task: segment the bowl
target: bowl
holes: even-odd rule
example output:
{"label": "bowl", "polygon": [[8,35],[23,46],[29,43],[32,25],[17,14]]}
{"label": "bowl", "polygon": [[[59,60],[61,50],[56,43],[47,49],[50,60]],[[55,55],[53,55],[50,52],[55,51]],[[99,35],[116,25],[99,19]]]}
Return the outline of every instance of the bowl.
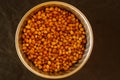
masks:
{"label": "bowl", "polygon": [[[72,75],[78,71],[84,66],[91,54],[93,46],[93,34],[91,26],[89,22],[85,16],[80,10],[73,6],[69,4],[64,2],[54,1],[49,1],[51,2],[46,2],[39,4],[31,9],[24,15],[19,23],[16,31],[15,40],[15,44],[17,53],[19,57],[19,58],[26,68],[33,73],[41,77],[51,79],[58,79],[67,77]],[[78,61],[78,63],[76,64],[66,72],[59,74],[57,74],[57,73],[53,75],[54,74],[47,74],[38,70],[26,57],[23,53],[21,49],[21,47],[20,34],[22,29],[25,24],[25,22],[28,18],[31,15],[36,11],[39,9],[41,9],[45,7],[49,7],[47,6],[56,6],[62,8],[71,12],[76,15],[76,17],[80,20],[83,25],[84,29],[85,27],[87,41],[86,48],[83,55],[82,59]]]}

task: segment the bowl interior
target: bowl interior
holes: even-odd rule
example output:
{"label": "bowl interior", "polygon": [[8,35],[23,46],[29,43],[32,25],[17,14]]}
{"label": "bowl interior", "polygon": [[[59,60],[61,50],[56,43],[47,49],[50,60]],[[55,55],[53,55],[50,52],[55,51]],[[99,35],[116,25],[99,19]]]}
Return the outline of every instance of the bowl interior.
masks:
{"label": "bowl interior", "polygon": [[[92,32],[91,27],[88,21],[84,15],[76,8],[71,5],[67,4],[68,3],[58,2],[45,2],[47,3],[43,3],[39,5],[38,5],[27,12],[22,19],[19,24],[18,27],[16,34],[16,46],[19,58],[20,58],[22,62],[27,68],[28,69],[32,72],[39,76],[41,76],[47,78],[61,78],[71,75],[77,71],[82,68],[82,67],[86,62],[90,55],[92,47],[93,40],[92,37]],[[20,35],[22,31],[21,31],[24,25],[25,27],[26,23],[26,20],[32,16],[30,15],[32,15],[37,12],[37,11],[46,7],[48,7],[49,6],[56,6],[62,8],[71,12],[76,15],[76,17],[80,20],[83,25],[83,28],[84,26],[86,32],[87,42],[85,51],[81,60],[79,60],[77,64],[76,64],[67,71],[65,72],[61,72],[52,74],[43,72],[36,68],[26,57],[23,53],[21,49],[21,44]]]}

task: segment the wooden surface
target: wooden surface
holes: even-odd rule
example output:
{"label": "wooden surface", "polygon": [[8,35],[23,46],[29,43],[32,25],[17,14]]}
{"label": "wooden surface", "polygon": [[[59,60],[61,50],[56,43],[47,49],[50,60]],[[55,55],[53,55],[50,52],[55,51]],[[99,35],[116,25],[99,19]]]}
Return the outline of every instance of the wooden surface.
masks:
{"label": "wooden surface", "polygon": [[[72,76],[69,77],[61,80],[120,80],[120,54],[120,46],[119,48],[120,42],[120,35],[119,37],[120,31],[120,0],[60,0],[71,4],[73,5],[82,11],[86,16],[90,22],[92,26],[94,34],[94,48],[91,56],[86,65],[78,72]],[[16,52],[14,40],[15,38],[15,32],[18,24],[23,15],[30,9],[38,4],[49,0],[0,0],[0,80],[48,80],[39,77],[33,74],[25,68],[19,59]]]}

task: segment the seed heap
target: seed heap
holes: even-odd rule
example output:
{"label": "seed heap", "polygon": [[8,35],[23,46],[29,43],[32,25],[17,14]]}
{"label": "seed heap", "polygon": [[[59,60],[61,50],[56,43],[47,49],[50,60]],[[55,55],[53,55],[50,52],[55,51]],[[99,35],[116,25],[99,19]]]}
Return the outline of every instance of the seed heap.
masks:
{"label": "seed heap", "polygon": [[28,19],[22,31],[21,37],[22,43],[22,49],[24,53],[31,62],[39,69],[45,72],[53,72],[66,71],[76,63],[77,63],[77,61],[81,59],[85,49],[86,41],[85,31],[81,23],[76,17],[75,15],[70,12],[57,7],[48,7],[38,11]]}

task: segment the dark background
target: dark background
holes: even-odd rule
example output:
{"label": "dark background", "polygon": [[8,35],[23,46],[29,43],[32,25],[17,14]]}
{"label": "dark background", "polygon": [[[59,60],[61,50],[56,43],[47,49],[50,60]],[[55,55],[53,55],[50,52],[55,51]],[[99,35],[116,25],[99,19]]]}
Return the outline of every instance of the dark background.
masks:
{"label": "dark background", "polygon": [[[73,5],[82,11],[86,16],[90,22],[91,23],[94,34],[94,46],[92,54],[86,65],[78,72],[72,76],[69,77],[61,80],[120,80],[120,49],[119,45],[120,38],[119,34],[120,30],[120,0],[60,0],[69,3]],[[24,14],[30,9],[38,4],[49,0],[0,0],[0,80],[47,80],[42,78],[41,78],[33,74],[25,68],[19,59],[16,52],[14,40],[15,38],[15,32],[18,24]]]}

